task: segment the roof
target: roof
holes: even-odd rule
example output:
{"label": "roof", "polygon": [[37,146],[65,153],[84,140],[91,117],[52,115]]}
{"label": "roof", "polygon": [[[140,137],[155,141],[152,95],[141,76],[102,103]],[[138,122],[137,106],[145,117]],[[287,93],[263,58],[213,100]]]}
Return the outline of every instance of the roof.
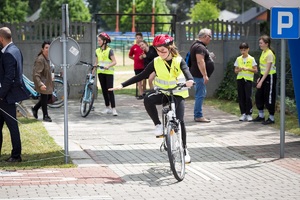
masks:
{"label": "roof", "polygon": [[267,11],[267,9],[263,7],[253,7],[251,8],[245,12],[243,13],[233,20],[234,21],[245,23],[250,21],[254,19],[258,16],[262,14]]}
{"label": "roof", "polygon": [[33,22],[37,20],[38,18],[39,20],[40,13],[42,9],[40,7],[35,13],[30,16],[26,18],[26,22]]}
{"label": "roof", "polygon": [[300,0],[253,0],[253,1],[262,6],[268,9],[270,9],[272,7],[284,7],[282,6],[289,7],[300,7]]}
{"label": "roof", "polygon": [[231,21],[239,16],[239,14],[234,13],[227,10],[222,10],[221,12],[220,10],[219,19],[219,20],[230,21]]}

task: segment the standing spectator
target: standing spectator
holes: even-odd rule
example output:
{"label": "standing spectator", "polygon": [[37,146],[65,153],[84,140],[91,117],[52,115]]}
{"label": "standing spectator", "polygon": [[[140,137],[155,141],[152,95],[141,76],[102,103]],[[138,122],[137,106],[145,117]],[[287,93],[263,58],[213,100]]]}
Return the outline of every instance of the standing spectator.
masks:
{"label": "standing spectator", "polygon": [[48,100],[52,98],[53,88],[52,71],[50,66],[50,62],[48,56],[48,51],[50,46],[50,42],[48,41],[44,41],[42,45],[42,48],[37,57],[34,64],[33,73],[33,80],[35,87],[36,91],[40,93],[40,98],[36,105],[31,108],[32,110],[33,115],[37,120],[38,118],[38,111],[40,107],[42,108],[43,116],[43,121],[50,122],[53,120],[49,117],[47,108]]}
{"label": "standing spectator", "polygon": [[215,55],[207,50],[207,46],[210,42],[212,37],[210,29],[204,28],[199,31],[198,38],[192,45],[190,49],[190,54],[191,64],[190,71],[194,78],[195,83],[195,97],[194,114],[194,118],[195,122],[203,122],[208,123],[211,121],[203,116],[202,107],[204,99],[206,96],[206,85],[208,82],[210,77],[214,70],[214,62],[212,58]]}
{"label": "standing spectator", "polygon": [[3,135],[2,130],[5,122],[9,130],[11,139],[12,147],[11,156],[5,162],[22,162],[21,153],[21,141],[18,123],[16,119],[16,108],[15,103],[29,98],[28,94],[25,87],[22,76],[23,72],[23,57],[21,51],[13,44],[11,30],[5,26],[0,29],[0,46],[4,48],[2,48],[2,55],[0,61],[0,154],[2,147],[3,139]]}
{"label": "standing spectator", "polygon": [[238,96],[240,111],[242,116],[239,119],[239,121],[252,121],[252,85],[254,77],[254,73],[257,73],[257,64],[254,58],[248,54],[249,50],[249,45],[244,42],[240,44],[239,48],[242,55],[238,57],[237,58],[234,64],[235,68],[234,70],[237,75],[237,84]]}
{"label": "standing spectator", "polygon": [[[276,84],[277,80],[275,63],[276,59],[275,55],[270,46],[271,44],[271,40],[269,36],[264,35],[259,38],[259,45],[262,50],[262,53],[260,57],[259,64],[261,76],[257,81],[257,89],[255,97],[256,106],[260,114],[252,121],[257,122],[261,122],[265,125],[272,124],[275,122],[274,115],[275,111],[276,93]],[[268,119],[265,122],[264,109],[264,105],[268,109],[269,115]]]}
{"label": "standing spectator", "polygon": [[113,51],[108,45],[111,41],[111,40],[108,34],[104,32],[103,32],[98,35],[98,42],[99,48],[97,48],[95,52],[96,54],[96,58],[95,65],[97,65],[98,66],[97,71],[98,76],[102,90],[102,92],[106,107],[102,113],[105,114],[113,114],[113,116],[117,116],[118,114],[116,110],[114,91],[108,91],[108,87],[109,88],[113,87],[114,83],[114,66],[117,64],[115,56]]}
{"label": "standing spectator", "polygon": [[[144,53],[143,51],[139,45],[140,42],[143,41],[143,37],[142,33],[138,32],[135,35],[136,43],[130,49],[129,54],[129,58],[134,60],[134,67],[135,75],[139,74],[140,73],[144,70],[144,62],[142,57],[140,56]],[[138,91],[138,95],[137,99],[143,99],[143,80],[137,83]]]}
{"label": "standing spectator", "polygon": [[[145,52],[140,56],[144,59],[144,68],[148,67],[147,66],[154,58],[158,56],[158,55],[155,49],[152,45],[150,47],[148,44],[144,39],[141,43],[140,41],[140,45],[141,49]],[[155,77],[155,72],[151,73],[148,79],[150,89],[153,89],[153,81]]]}

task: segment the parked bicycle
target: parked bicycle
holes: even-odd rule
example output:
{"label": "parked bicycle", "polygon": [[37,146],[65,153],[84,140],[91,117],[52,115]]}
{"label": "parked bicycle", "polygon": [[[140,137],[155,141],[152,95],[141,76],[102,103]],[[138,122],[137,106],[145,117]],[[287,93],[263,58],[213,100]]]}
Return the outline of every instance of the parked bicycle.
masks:
{"label": "parked bicycle", "polygon": [[[63,77],[59,74],[55,74],[54,83],[54,87],[52,95],[55,97],[55,101],[51,104],[49,104],[47,105],[51,108],[58,108],[64,105],[64,90],[63,83],[64,85]],[[23,80],[28,91],[32,99],[37,99],[41,96],[40,95],[35,89],[34,82],[32,81],[27,77],[23,74]],[[17,112],[18,112],[25,117],[27,117],[27,113],[26,109],[22,106],[21,102],[17,103],[16,102],[16,106]],[[67,92],[68,96],[70,92],[70,87],[68,83],[67,84]]]}
{"label": "parked bicycle", "polygon": [[163,105],[162,112],[163,137],[164,139],[160,148],[161,151],[167,150],[169,161],[171,170],[174,176],[178,181],[183,181],[185,174],[185,160],[184,149],[182,139],[182,134],[181,129],[180,120],[176,118],[175,98],[173,94],[174,90],[178,90],[185,89],[186,86],[183,82],[175,87],[170,89],[154,88],[155,91],[159,93],[162,92],[167,92],[169,96],[169,102],[165,105]]}
{"label": "parked bicycle", "polygon": [[95,76],[95,72],[94,67],[92,64],[82,61],[80,61],[82,64],[89,67],[88,72],[86,76],[85,83],[82,95],[80,99],[80,113],[82,117],[87,117],[91,110],[92,110],[95,96],[94,94],[95,90],[94,88]]}

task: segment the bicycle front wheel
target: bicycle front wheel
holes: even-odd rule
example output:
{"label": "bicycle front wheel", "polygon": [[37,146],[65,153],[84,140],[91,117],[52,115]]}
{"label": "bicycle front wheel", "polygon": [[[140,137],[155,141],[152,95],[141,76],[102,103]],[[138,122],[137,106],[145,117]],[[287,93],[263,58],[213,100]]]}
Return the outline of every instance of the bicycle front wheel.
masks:
{"label": "bicycle front wheel", "polygon": [[173,123],[169,123],[167,127],[166,141],[167,147],[168,156],[170,164],[170,167],[172,171],[174,176],[178,181],[182,181],[184,179],[185,173],[185,167],[184,150],[182,142],[181,134],[181,130],[180,123],[178,123],[178,127]]}
{"label": "bicycle front wheel", "polygon": [[85,91],[84,90],[83,94],[81,98],[80,111],[82,117],[86,117],[90,112],[93,106],[94,100],[94,96],[93,89],[91,85],[89,85]]}

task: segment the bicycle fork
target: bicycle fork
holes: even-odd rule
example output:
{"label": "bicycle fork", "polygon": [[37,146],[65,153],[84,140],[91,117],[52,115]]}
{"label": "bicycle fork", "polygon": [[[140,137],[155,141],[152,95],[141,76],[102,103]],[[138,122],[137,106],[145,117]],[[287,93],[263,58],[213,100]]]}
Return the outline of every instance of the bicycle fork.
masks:
{"label": "bicycle fork", "polygon": [[[179,129],[178,130],[179,125],[179,121],[177,119],[176,121],[175,110],[170,110],[170,108],[168,108],[164,107],[162,112],[163,136],[163,141],[160,147],[160,151],[163,152],[163,151],[167,151],[166,140],[166,136],[167,134],[174,135],[172,134],[177,134]],[[171,125],[172,129],[171,129],[170,133],[166,132],[168,131],[166,130],[168,125]]]}

